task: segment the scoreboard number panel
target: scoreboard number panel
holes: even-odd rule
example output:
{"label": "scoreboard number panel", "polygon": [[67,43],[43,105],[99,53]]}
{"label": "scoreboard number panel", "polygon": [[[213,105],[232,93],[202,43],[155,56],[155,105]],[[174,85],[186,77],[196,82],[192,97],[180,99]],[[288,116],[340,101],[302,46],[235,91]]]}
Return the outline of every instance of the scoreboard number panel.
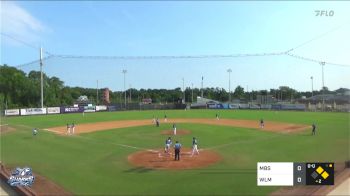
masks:
{"label": "scoreboard number panel", "polygon": [[257,167],[257,186],[284,186],[307,185],[334,185],[334,162],[329,162],[317,163],[319,162],[311,163],[304,163],[282,162],[258,162]]}

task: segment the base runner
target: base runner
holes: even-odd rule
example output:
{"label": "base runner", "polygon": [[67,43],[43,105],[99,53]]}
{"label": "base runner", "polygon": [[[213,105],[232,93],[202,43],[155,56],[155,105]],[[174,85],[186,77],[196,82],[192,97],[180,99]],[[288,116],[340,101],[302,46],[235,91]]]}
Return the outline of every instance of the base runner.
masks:
{"label": "base runner", "polygon": [[165,143],[165,147],[164,152],[166,153],[170,153],[170,147],[172,143],[171,138],[172,137],[168,137],[168,139],[166,139]]}

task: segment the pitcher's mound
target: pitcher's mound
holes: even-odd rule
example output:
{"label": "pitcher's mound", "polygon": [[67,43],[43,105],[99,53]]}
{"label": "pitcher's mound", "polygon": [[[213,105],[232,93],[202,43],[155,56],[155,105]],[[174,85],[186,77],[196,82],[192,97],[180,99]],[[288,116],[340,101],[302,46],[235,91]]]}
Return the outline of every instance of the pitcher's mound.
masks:
{"label": "pitcher's mound", "polygon": [[[185,130],[181,129],[176,131],[176,135],[186,135],[192,133],[188,130]],[[165,130],[160,133],[163,135],[174,135],[173,130]]]}
{"label": "pitcher's mound", "polygon": [[174,150],[172,149],[170,154],[164,153],[164,149],[157,151],[140,151],[132,154],[128,156],[128,161],[132,164],[138,167],[142,167],[156,169],[189,169],[206,167],[214,164],[221,160],[221,156],[217,153],[213,151],[207,150],[201,150],[199,155],[190,156],[192,152],[190,148],[186,148],[181,150],[180,157],[180,161],[174,161]]}

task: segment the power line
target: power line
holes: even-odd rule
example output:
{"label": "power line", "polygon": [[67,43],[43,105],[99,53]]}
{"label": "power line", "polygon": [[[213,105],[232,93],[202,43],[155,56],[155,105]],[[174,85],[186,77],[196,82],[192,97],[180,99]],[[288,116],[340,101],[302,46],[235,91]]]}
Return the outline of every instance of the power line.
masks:
{"label": "power line", "polygon": [[97,56],[67,55],[51,55],[54,57],[62,58],[83,59],[110,59],[129,60],[150,59],[190,59],[211,58],[229,58],[248,57],[269,56],[273,56],[282,55],[285,53],[283,52],[272,52],[268,53],[252,53],[238,54],[218,55],[183,55],[175,56],[177,55],[167,56]]}
{"label": "power line", "polygon": [[293,48],[292,48],[285,52],[290,52],[302,47],[305,45],[306,45],[314,41],[323,37],[340,29],[344,26],[350,23],[350,21],[347,21],[347,22],[328,31],[313,38],[302,43],[298,45]]}
{"label": "power line", "polygon": [[318,63],[318,64],[320,63],[324,63],[328,65],[340,66],[345,67],[346,67],[350,68],[350,64],[344,64],[329,62],[321,60],[313,59],[311,58],[298,55],[287,52],[288,53],[284,53],[288,56],[298,59],[311,62]]}
{"label": "power line", "polygon": [[[35,60],[28,63],[17,65],[14,67],[19,68],[20,68],[31,65],[36,64],[40,64],[40,58],[39,60]],[[42,60],[44,61],[49,59],[53,57],[53,55],[51,55],[44,57]]]}
{"label": "power line", "polygon": [[[1,35],[2,35],[13,40],[18,42],[24,45],[26,45],[26,46],[36,50],[40,50],[40,47],[34,45],[22,40],[10,35],[6,34],[2,32],[1,31]],[[52,54],[46,51],[43,52],[47,54],[49,55],[53,55]]]}

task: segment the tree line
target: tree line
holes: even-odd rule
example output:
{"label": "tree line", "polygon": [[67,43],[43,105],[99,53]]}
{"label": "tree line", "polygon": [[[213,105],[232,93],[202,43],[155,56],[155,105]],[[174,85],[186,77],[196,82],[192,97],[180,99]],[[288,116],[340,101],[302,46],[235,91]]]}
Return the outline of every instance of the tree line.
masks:
{"label": "tree line", "polygon": [[[21,70],[4,64],[0,66],[0,102],[2,108],[38,107],[40,107],[40,80],[41,76],[39,71],[31,71],[27,74]],[[197,102],[197,96],[201,96],[202,91],[205,98],[216,100],[223,102],[229,101],[229,93],[223,88],[206,88],[202,89],[196,88],[192,89],[188,87],[183,94],[182,88],[168,89],[137,89],[131,88],[126,91],[127,98],[127,102],[139,102],[145,98],[151,98],[154,103],[172,103],[179,102],[184,96],[186,102]],[[102,97],[103,89],[72,87],[67,86],[56,76],[50,77],[43,73],[44,99],[44,106],[64,106],[73,105],[79,96],[86,95],[93,104],[103,104]],[[258,95],[270,95],[282,101],[287,101],[300,98],[303,96],[310,97],[312,92],[301,92],[283,85],[277,89],[253,91],[248,92],[241,86],[237,86],[231,94],[231,99],[250,100],[256,100]],[[110,91],[110,99],[111,103],[124,103],[125,96],[124,91]],[[325,87],[325,94],[335,93],[338,91],[330,91]],[[322,93],[322,91],[314,91],[313,94],[317,95]],[[97,90],[99,96],[97,98]]]}

